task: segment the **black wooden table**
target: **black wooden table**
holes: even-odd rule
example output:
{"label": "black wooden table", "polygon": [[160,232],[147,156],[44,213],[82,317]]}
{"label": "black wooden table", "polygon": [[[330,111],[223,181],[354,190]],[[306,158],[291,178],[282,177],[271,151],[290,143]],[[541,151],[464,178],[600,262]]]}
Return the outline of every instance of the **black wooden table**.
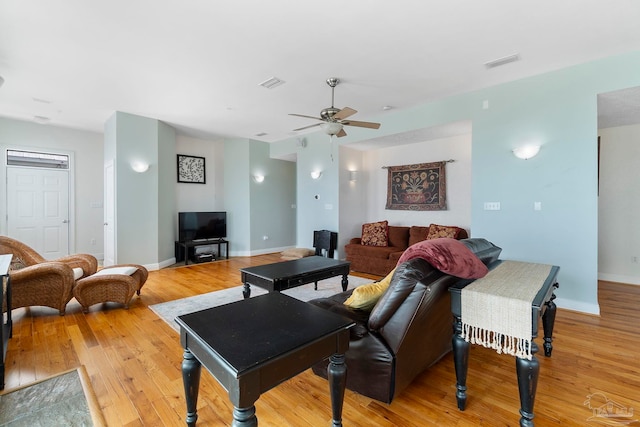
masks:
{"label": "black wooden table", "polygon": [[331,361],[328,367],[328,373],[333,415],[332,426],[342,426],[342,409],[346,380],[346,366],[343,356],[349,346],[349,328],[354,325],[351,320],[277,292],[267,294],[177,317],[176,321],[180,327],[181,343],[185,350],[182,368],[187,408],[187,426],[195,426],[197,415],[196,409],[201,369],[202,364],[227,391],[234,407],[232,427],[257,427],[255,404],[261,394],[327,358]]}
{"label": "black wooden table", "polygon": [[218,259],[222,258],[221,246],[225,246],[225,251],[224,251],[226,259],[229,259],[229,243],[226,239],[220,238],[215,238],[213,239],[203,239],[188,241],[175,241],[176,253],[176,262],[182,261],[182,255],[184,255],[185,266],[189,264],[190,249],[202,246],[210,246],[217,245],[217,255]]}
{"label": "black wooden table", "polygon": [[[531,308],[532,324],[532,336],[531,347],[533,356],[531,360],[524,358],[516,357],[516,369],[521,406],[520,411],[520,427],[533,427],[533,410],[539,372],[539,362],[535,355],[538,351],[538,345],[532,340],[538,336],[538,324],[541,316],[544,333],[544,352],[546,357],[550,357],[552,352],[552,336],[556,312],[556,304],[552,301],[556,298],[554,291],[559,287],[557,277],[559,270],[559,266],[552,266],[549,275],[541,286],[533,301]],[[457,390],[456,394],[458,408],[464,411],[466,403],[466,381],[470,343],[462,339],[461,302],[462,289],[474,281],[472,280],[463,280],[450,287],[452,311],[454,319],[453,353],[457,384]],[[491,270],[498,266],[502,261],[499,260],[488,266]]]}
{"label": "black wooden table", "polygon": [[345,292],[348,285],[348,276],[350,269],[350,262],[337,260],[319,256],[312,256],[299,259],[252,267],[241,269],[241,279],[244,285],[243,294],[245,298],[250,298],[250,285],[256,285],[270,292],[279,292],[291,288],[314,282],[317,286],[318,281],[337,276],[342,275],[342,287]]}
{"label": "black wooden table", "polygon": [[[0,343],[1,347],[0,360],[0,390],[4,390],[5,367],[5,363],[8,341],[12,334],[12,320],[11,287],[9,271],[12,254],[0,255],[0,324]],[[1,310],[4,304],[6,307],[6,314]]]}

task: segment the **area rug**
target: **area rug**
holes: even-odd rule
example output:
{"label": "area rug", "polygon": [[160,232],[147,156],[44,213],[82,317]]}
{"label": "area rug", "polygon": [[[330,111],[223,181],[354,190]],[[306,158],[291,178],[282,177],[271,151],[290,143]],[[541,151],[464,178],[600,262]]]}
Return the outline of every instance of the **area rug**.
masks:
{"label": "area rug", "polygon": [[0,426],[106,426],[104,419],[84,367],[80,367],[16,389],[4,391],[0,396]]}
{"label": "area rug", "polygon": [[[238,286],[231,288],[153,305],[148,307],[175,330],[179,332],[179,328],[174,320],[177,316],[190,313],[217,306],[241,300],[243,296],[242,292],[243,286]],[[302,301],[308,301],[312,299],[328,297],[342,291],[341,281],[342,277],[338,276],[318,282],[318,289],[314,291],[314,284],[312,283],[281,292]],[[348,277],[348,289],[351,289],[362,284],[371,283],[373,280],[350,275]],[[267,291],[256,286],[251,286],[251,297],[265,294]]]}

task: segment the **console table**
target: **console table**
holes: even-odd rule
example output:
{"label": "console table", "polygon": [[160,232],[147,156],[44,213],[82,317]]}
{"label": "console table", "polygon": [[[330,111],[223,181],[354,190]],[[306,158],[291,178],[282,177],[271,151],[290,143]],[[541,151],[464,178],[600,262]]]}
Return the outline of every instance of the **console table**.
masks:
{"label": "console table", "polygon": [[185,350],[182,368],[187,410],[187,426],[195,426],[197,418],[197,402],[202,364],[227,391],[234,408],[232,427],[258,427],[255,404],[261,394],[304,371],[319,361],[330,358],[328,373],[333,416],[332,427],[342,426],[341,418],[346,379],[346,366],[343,356],[349,346],[349,328],[355,324],[349,319],[278,292],[274,292],[176,317],[176,321],[180,327],[181,344]]}
{"label": "console table", "polygon": [[0,328],[0,345],[2,345],[1,351],[0,368],[0,390],[4,389],[5,367],[5,363],[8,341],[12,334],[12,321],[11,314],[12,310],[11,299],[11,287],[9,271],[10,264],[12,259],[12,254],[0,255],[0,308],[6,307],[6,314],[0,309],[0,315],[2,316]]}
{"label": "console table", "polygon": [[175,241],[176,251],[176,262],[182,261],[182,255],[184,255],[185,266],[189,264],[189,255],[190,249],[200,246],[208,246],[217,245],[217,250],[218,258],[222,257],[221,256],[221,246],[224,246],[225,250],[225,256],[227,260],[229,257],[229,243],[226,239],[218,238],[214,239],[207,239],[188,241]]}
{"label": "console table", "polygon": [[[552,351],[552,335],[556,311],[554,290],[558,288],[557,277],[560,267],[499,260],[489,265],[490,272],[483,278],[475,281],[465,279],[450,287],[452,311],[454,319],[453,353],[457,384],[456,396],[458,408],[464,411],[466,403],[466,382],[470,341],[505,352],[516,355],[516,369],[520,399],[520,427],[533,427],[533,412],[539,369],[539,362],[536,357],[538,346],[533,340],[538,335],[538,324],[541,316],[544,333],[544,355],[550,358]],[[511,321],[506,323],[509,330],[513,319],[522,319],[526,322],[531,321],[531,336],[522,342],[509,335],[502,335],[488,330],[474,335],[472,331],[473,326],[466,325],[463,298],[463,291],[467,286],[471,286],[475,283],[473,293],[477,290],[485,294],[481,299],[489,302],[480,307],[476,306],[477,311],[484,310],[496,314],[490,322],[494,321],[503,307],[499,304],[518,307],[522,305],[523,300],[514,303],[503,295],[521,293],[531,295],[533,300],[524,301],[524,309],[516,316],[511,316]],[[530,277],[524,277],[528,271],[536,272]],[[493,343],[487,342],[494,337]],[[515,347],[509,344],[515,342]]]}

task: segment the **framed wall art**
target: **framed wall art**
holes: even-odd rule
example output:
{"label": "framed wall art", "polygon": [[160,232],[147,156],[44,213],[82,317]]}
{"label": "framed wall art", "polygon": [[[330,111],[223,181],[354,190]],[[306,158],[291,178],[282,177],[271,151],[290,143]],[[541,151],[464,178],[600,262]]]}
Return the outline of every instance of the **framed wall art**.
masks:
{"label": "framed wall art", "polygon": [[205,184],[206,182],[205,167],[205,158],[201,157],[178,154],[177,157],[177,183],[188,183]]}
{"label": "framed wall art", "polygon": [[407,210],[424,211],[447,210],[446,197],[446,186],[445,165],[447,161],[388,167],[388,185],[386,209],[391,210]]}

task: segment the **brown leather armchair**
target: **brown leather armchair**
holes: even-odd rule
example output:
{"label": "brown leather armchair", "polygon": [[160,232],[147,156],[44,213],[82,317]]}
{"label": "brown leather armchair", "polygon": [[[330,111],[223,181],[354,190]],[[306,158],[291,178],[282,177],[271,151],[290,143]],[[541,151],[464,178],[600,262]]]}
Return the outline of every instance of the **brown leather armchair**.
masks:
{"label": "brown leather armchair", "polygon": [[[342,304],[352,294],[351,290],[337,294],[331,297],[313,300],[309,302],[350,318],[357,323],[350,331],[350,346],[345,355],[348,372],[346,386],[351,390],[380,401],[388,403],[412,382],[414,378],[449,352],[452,347],[452,316],[448,288],[460,279],[437,270],[422,258],[414,258],[398,266],[386,291],[370,312],[352,309]],[[502,249],[483,239],[462,239],[463,243],[486,265],[497,259]],[[327,360],[313,366],[313,373],[327,378]]]}
{"label": "brown leather armchair", "polygon": [[[72,297],[72,291],[77,278],[90,276],[97,271],[97,259],[90,254],[79,254],[66,256],[53,261],[48,261],[26,244],[5,236],[0,236],[0,254],[13,254],[12,267],[10,272],[12,292],[12,309],[33,306],[46,306],[59,310],[60,316],[65,314],[66,306]],[[7,310],[4,304],[3,312]]]}

